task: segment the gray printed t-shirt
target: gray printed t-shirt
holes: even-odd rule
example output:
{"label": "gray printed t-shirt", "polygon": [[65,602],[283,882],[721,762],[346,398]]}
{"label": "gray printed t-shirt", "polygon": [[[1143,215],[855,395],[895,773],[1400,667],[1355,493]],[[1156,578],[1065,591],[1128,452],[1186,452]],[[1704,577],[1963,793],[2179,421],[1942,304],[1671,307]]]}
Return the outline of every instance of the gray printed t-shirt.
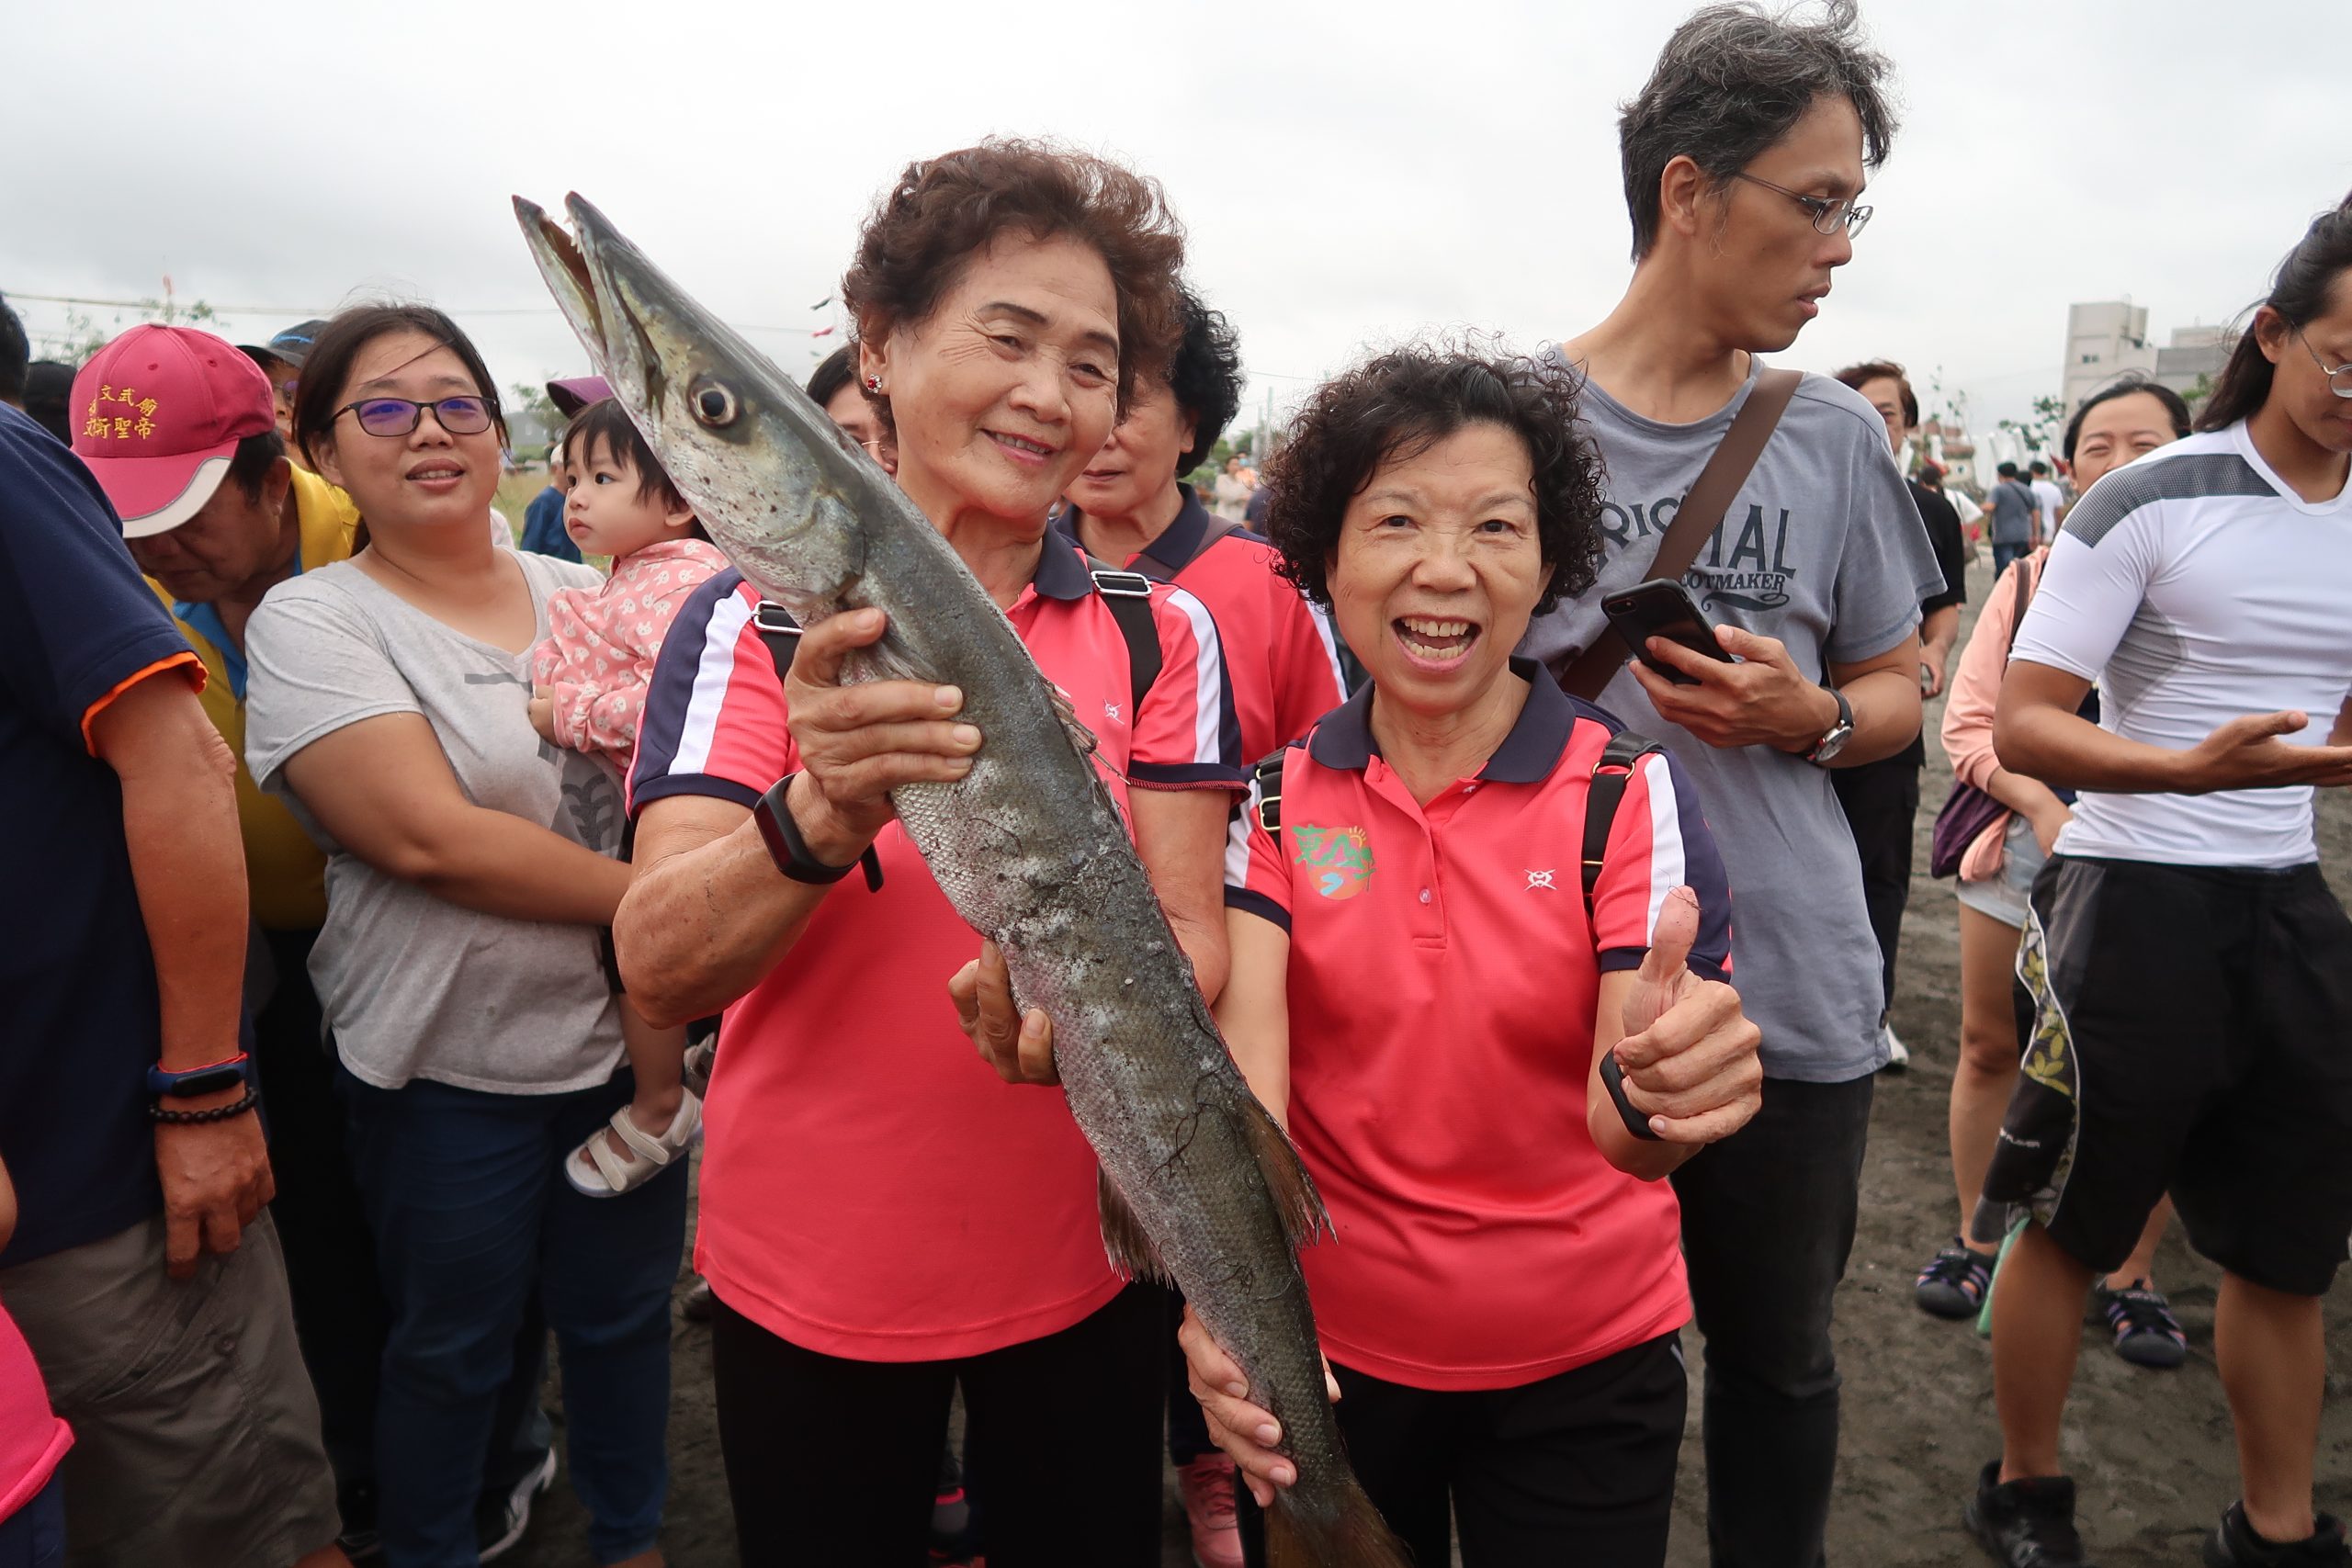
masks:
{"label": "gray printed t-shirt", "polygon": [[[247,765],[263,789],[281,796],[326,854],[327,919],[309,964],[342,1060],[361,1081],[392,1089],[416,1077],[486,1092],[545,1095],[594,1086],[610,1077],[622,1048],[617,1009],[605,975],[595,927],[514,920],[466,908],[376,870],[339,846],[288,790],[282,770],[289,758],[325,735],[374,716],[419,713],[430,722],[461,788],[474,805],[511,813],[604,854],[618,851],[624,813],[617,780],[602,762],[542,742],[528,722],[529,658],[465,637],[407,604],[348,561],[305,572],[271,590],[248,624]],[[547,635],[546,598],[555,588],[596,585],[595,570],[533,554],[511,553],[539,607],[534,641]]]}
{"label": "gray printed t-shirt", "polygon": [[[1733,897],[1733,981],[1762,1034],[1762,1059],[1769,1077],[1813,1082],[1848,1081],[1883,1066],[1881,963],[1867,916],[1854,842],[1826,770],[1764,746],[1718,750],[1660,717],[1631,673],[1620,672],[1599,702],[1634,730],[1664,742],[1690,776],[1727,868]],[[1883,419],[1855,392],[1826,377],[1806,376],[1719,527],[1683,580],[1711,619],[1783,641],[1799,670],[1820,680],[1830,664],[1865,660],[1896,647],[1920,623],[1920,603],[1943,590],[1943,578],[1919,515],[1891,457]],[[1755,385],[1755,375],[1723,411],[1691,424],[1666,424],[1632,412],[1594,385],[1582,392],[1582,411],[1607,465],[1603,514],[1606,552],[1598,586],[1532,625],[1521,650],[1555,662],[1589,644],[1603,626],[1602,596],[1646,580],[1665,527]]]}

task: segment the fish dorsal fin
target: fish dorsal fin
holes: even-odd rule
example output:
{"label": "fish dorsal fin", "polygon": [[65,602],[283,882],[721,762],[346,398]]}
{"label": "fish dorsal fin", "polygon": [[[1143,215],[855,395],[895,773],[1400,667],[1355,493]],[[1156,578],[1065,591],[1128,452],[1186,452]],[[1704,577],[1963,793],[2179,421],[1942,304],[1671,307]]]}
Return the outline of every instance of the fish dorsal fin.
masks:
{"label": "fish dorsal fin", "polygon": [[1329,1219],[1315,1185],[1283,1129],[1254,1097],[1247,1097],[1239,1108],[1245,1137],[1280,1216],[1285,1237],[1294,1248],[1305,1247],[1331,1231]]}
{"label": "fish dorsal fin", "polygon": [[1102,1237],[1106,1252],[1114,1269],[1128,1279],[1147,1279],[1172,1288],[1175,1283],[1141,1224],[1106,1173],[1098,1167],[1098,1202]]}
{"label": "fish dorsal fin", "polygon": [[1052,706],[1064,726],[1081,757],[1091,758],[1096,752],[1099,743],[1093,732],[1079,719],[1073,699],[1058,685],[1048,682],[1047,688]]}

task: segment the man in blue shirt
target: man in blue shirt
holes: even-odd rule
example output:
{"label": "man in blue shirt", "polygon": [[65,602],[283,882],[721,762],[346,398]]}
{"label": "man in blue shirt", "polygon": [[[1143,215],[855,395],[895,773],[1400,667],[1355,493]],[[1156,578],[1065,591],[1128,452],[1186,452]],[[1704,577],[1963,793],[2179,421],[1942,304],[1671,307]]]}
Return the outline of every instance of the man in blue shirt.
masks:
{"label": "man in blue shirt", "polygon": [[[8,996],[9,1027],[0,1037],[0,1142],[18,1187],[22,1221],[0,1258],[0,1287],[76,1440],[63,1465],[70,1551],[78,1562],[271,1567],[335,1562],[336,1506],[311,1391],[300,1359],[274,1228],[263,1210],[273,1188],[239,1022],[248,908],[229,751],[197,699],[204,671],[130,558],[117,518],[87,468],[19,412],[0,410],[0,807],[17,824],[9,899],[0,900],[0,993]],[[130,434],[188,389],[142,372],[73,414]],[[126,1356],[137,1348],[147,1372],[126,1382]]]}
{"label": "man in blue shirt", "polygon": [[582,560],[582,553],[565,527],[564,450],[560,437],[548,449],[548,485],[528,503],[519,548],[574,562]]}

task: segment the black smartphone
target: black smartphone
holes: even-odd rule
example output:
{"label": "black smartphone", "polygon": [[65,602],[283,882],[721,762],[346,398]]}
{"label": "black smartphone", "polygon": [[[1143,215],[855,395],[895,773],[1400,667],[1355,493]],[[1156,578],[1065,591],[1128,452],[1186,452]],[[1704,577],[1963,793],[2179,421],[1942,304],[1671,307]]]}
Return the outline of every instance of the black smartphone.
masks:
{"label": "black smartphone", "polygon": [[1713,626],[1687,588],[1679,581],[1660,579],[1645,581],[1633,588],[1603,597],[1603,615],[1636,657],[1660,676],[1676,684],[1697,684],[1691,677],[1652,658],[1645,648],[1650,637],[1664,637],[1719,661],[1733,661],[1715,638]]}

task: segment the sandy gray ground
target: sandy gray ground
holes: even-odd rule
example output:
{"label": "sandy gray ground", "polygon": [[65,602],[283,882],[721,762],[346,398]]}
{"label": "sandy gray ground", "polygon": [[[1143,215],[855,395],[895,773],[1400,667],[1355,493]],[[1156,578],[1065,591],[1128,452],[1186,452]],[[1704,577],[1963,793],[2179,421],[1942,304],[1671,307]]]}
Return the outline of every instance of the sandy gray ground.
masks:
{"label": "sandy gray ground", "polygon": [[[1939,749],[1932,744],[1917,848],[1918,872],[1904,939],[1895,1027],[1915,1053],[1910,1071],[1880,1077],[1855,1254],[1839,1300],[1838,1338],[1846,1383],[1842,1458],[1829,1536],[1829,1558],[1839,1563],[1944,1565],[1984,1561],[1958,1521],[1977,1468],[1996,1451],[1987,1346],[1967,1328],[1925,1316],[1910,1302],[1911,1277],[1955,1225],[1944,1120],[1958,1029],[1956,925],[1951,885],[1927,879],[1928,829],[1951,784]],[[2211,1348],[2215,1272],[2174,1236],[2159,1258],[2159,1274],[2191,1339],[2191,1360],[2177,1373],[2144,1372],[2113,1356],[2103,1329],[2088,1329],[2062,1449],[2083,1491],[2082,1526],[2103,1568],[2194,1563],[2198,1541],[2235,1494],[2235,1456]],[[671,1430],[673,1488],[663,1548],[675,1568],[701,1568],[736,1561],[713,1416],[707,1331],[678,1324]],[[2318,1466],[2320,1506],[2346,1515],[2352,1508],[2352,1295],[2341,1281],[2328,1298],[2330,1402],[2324,1419]],[[514,1562],[532,1568],[586,1565],[582,1511],[560,1480]],[[1706,1562],[1695,1380],[1670,1563],[1690,1568]],[[2320,815],[2322,859],[2340,897],[2352,898],[2352,798],[2324,796]],[[1171,1489],[1165,1564],[1177,1568],[1191,1562]],[[1990,578],[1982,564],[1972,574],[1972,596],[1981,601]]]}

